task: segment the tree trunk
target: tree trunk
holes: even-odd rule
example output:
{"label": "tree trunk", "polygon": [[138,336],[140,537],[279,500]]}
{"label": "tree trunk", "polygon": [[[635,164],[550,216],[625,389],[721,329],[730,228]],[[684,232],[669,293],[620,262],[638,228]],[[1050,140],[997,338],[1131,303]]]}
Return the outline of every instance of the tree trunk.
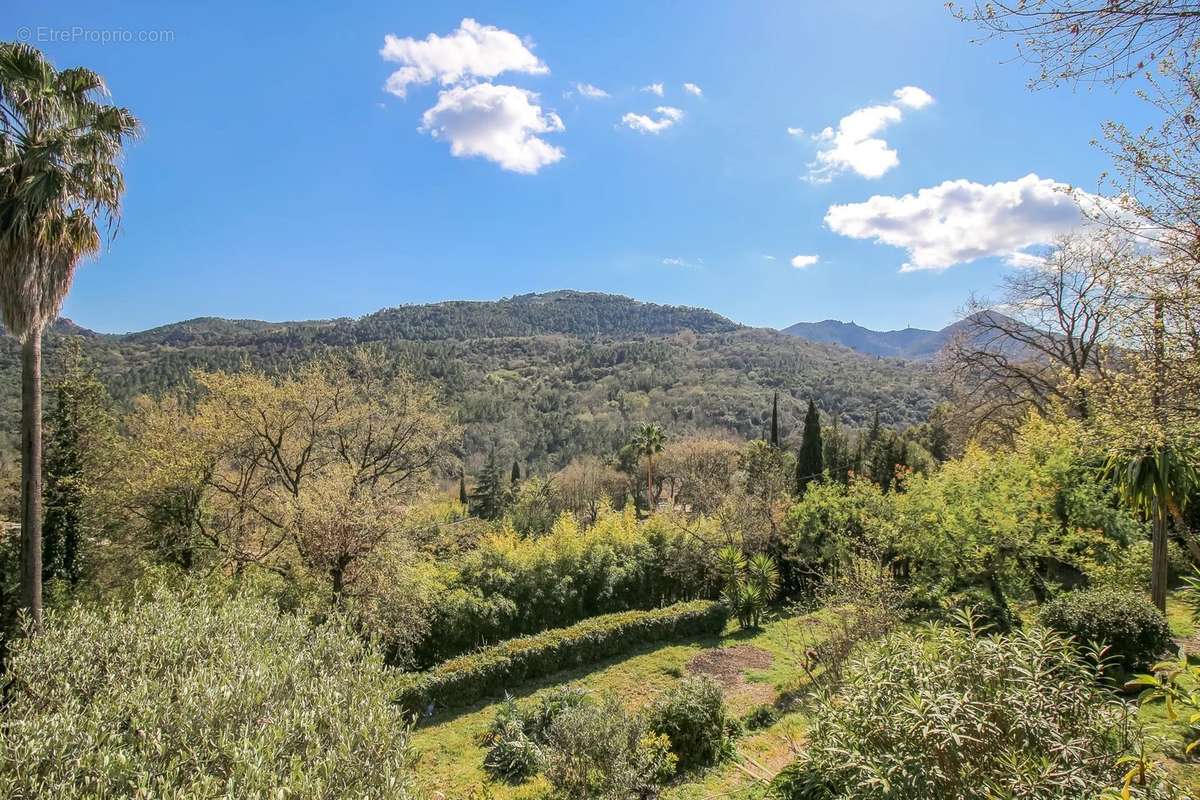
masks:
{"label": "tree trunk", "polygon": [[22,450],[21,539],[21,604],[29,613],[35,627],[40,627],[42,619],[42,411],[41,388],[41,327],[29,334],[22,348],[22,402],[21,425]]}
{"label": "tree trunk", "polygon": [[1159,611],[1165,613],[1168,575],[1167,513],[1160,500],[1155,499],[1153,504],[1152,563],[1152,574],[1151,587],[1152,601]]}
{"label": "tree trunk", "polygon": [[647,516],[653,515],[655,506],[653,492],[652,466],[653,466],[652,456],[647,456]]}

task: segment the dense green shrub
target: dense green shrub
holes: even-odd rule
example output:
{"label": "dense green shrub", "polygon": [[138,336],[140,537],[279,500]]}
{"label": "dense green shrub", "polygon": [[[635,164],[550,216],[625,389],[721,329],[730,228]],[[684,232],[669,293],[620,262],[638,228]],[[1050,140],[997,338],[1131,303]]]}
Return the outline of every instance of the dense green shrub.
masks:
{"label": "dense green shrub", "polygon": [[688,535],[685,528],[658,517],[639,523],[632,508],[623,512],[603,511],[594,526],[583,530],[570,515],[559,518],[548,536],[525,539],[509,529],[484,539],[476,549],[460,559],[445,591],[436,600],[430,629],[417,650],[416,662],[425,668],[479,647],[557,627],[564,627],[600,614],[658,607],[669,603],[715,596],[717,587],[708,552],[698,537]]}
{"label": "dense green shrub", "polygon": [[1039,617],[1043,624],[1076,640],[1081,646],[1096,642],[1108,646],[1110,655],[1125,674],[1148,670],[1171,645],[1171,633],[1165,618],[1142,593],[1108,588],[1075,591],[1063,594],[1042,608]]}
{"label": "dense green shrub", "polygon": [[6,705],[0,717],[0,797],[13,799],[129,797],[212,798],[224,797],[355,798],[410,798],[406,721],[393,701],[389,672],[378,653],[337,622],[314,627],[303,619],[248,599],[227,599],[192,587],[175,593],[160,589],[127,605],[95,610],[79,607],[47,615],[43,633],[11,642]]}
{"label": "dense green shrub", "polygon": [[501,693],[523,682],[622,653],[640,645],[669,639],[719,633],[725,625],[728,613],[724,605],[710,601],[693,601],[650,611],[632,611],[595,617],[570,627],[551,630],[537,635],[510,640],[443,663],[425,673],[410,673],[398,699],[407,710],[421,714],[431,709],[466,705],[485,697]]}
{"label": "dense green shrub", "polygon": [[653,704],[648,712],[648,727],[656,733],[666,735],[670,741],[672,753],[677,757],[679,769],[684,770],[714,765],[733,753],[733,735],[740,726],[728,714],[721,687],[708,677],[691,677],[679,682]]}
{"label": "dense green shrub", "polygon": [[775,780],[773,793],[783,800],[925,800],[929,798],[1093,798],[1119,784],[1128,767],[1119,760],[1139,746],[1132,710],[1096,683],[1094,668],[1081,659],[1072,641],[1041,626],[1004,636],[980,636],[963,627],[939,626],[926,632],[900,631],[850,664],[841,687],[815,704],[810,739],[800,757]]}
{"label": "dense green shrub", "polygon": [[554,720],[568,710],[592,701],[589,694],[581,688],[566,686],[554,688],[542,695],[534,705],[523,709],[510,696],[501,704],[481,743],[488,748],[484,761],[484,769],[494,776],[511,781],[521,781],[539,770],[543,760],[542,750],[546,745],[548,732]]}
{"label": "dense green shrub", "polygon": [[676,762],[667,737],[650,731],[641,716],[627,712],[616,696],[609,694],[599,703],[587,703],[570,708],[555,718],[547,734],[544,775],[552,787],[552,796],[558,800],[647,800],[658,796],[660,790],[676,773]]}

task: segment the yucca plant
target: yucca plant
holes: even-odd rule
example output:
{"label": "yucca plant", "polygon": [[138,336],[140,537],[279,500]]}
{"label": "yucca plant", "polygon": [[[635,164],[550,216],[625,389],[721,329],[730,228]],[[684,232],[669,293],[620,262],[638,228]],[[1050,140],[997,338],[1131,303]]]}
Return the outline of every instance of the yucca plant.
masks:
{"label": "yucca plant", "polygon": [[737,618],[742,629],[754,629],[760,627],[763,618],[779,590],[780,576],[776,563],[769,555],[762,553],[756,554],[749,559],[736,547],[728,546],[717,552],[717,571],[721,576],[724,584],[722,599]]}

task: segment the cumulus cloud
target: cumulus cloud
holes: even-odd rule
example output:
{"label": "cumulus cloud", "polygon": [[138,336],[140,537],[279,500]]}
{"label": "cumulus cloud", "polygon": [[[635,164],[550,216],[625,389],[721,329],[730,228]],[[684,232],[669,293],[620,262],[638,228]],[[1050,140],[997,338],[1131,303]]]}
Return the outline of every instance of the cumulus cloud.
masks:
{"label": "cumulus cloud", "polygon": [[799,127],[789,127],[785,129],[787,130],[788,135],[798,137],[804,135],[804,129]]}
{"label": "cumulus cloud", "polygon": [[437,81],[446,86],[463,83],[476,79],[491,79],[505,72],[540,74],[548,73],[549,69],[516,34],[493,26],[483,25],[470,18],[464,18],[458,29],[445,36],[430,33],[424,40],[387,35],[380,55],[386,60],[404,65],[389,76],[384,88],[396,96],[405,97],[409,86]]}
{"label": "cumulus cloud", "polygon": [[809,181],[821,183],[827,182],[840,172],[852,171],[868,179],[878,178],[899,164],[898,154],[879,134],[887,127],[902,120],[904,108],[919,109],[933,103],[933,99],[926,91],[914,86],[906,86],[894,92],[895,102],[864,107],[856,110],[841,119],[836,128],[827,127],[814,137],[820,143],[815,160],[810,166]]}
{"label": "cumulus cloud", "polygon": [[658,119],[653,118],[647,115],[632,113],[626,113],[622,118],[622,123],[633,130],[643,133],[658,134],[674,125],[683,118],[684,112],[676,107],[660,106],[655,109]]}
{"label": "cumulus cloud", "polygon": [[829,229],[847,237],[870,240],[907,250],[908,259],[901,271],[939,270],[985,257],[1004,257],[1011,265],[1034,266],[1037,256],[1023,251],[1033,246],[1046,244],[1086,223],[1103,201],[1095,195],[1069,191],[1067,185],[1031,174],[1013,181],[982,184],[963,179],[951,180],[901,197],[876,195],[864,202],[830,206],[824,220]]}
{"label": "cumulus cloud", "polygon": [[792,258],[790,262],[792,266],[799,269],[803,269],[814,265],[819,262],[819,256],[815,255],[797,255]]}
{"label": "cumulus cloud", "polygon": [[933,103],[934,101],[933,97],[924,90],[915,86],[906,86],[894,91],[893,95],[901,105],[914,109],[921,109]]}
{"label": "cumulus cloud", "polygon": [[642,91],[654,94],[660,97],[664,96],[664,83],[653,83],[643,87]]}
{"label": "cumulus cloud", "polygon": [[586,83],[575,83],[575,90],[582,96],[593,99],[601,99],[611,97],[608,92],[596,86]]}
{"label": "cumulus cloud", "polygon": [[688,93],[698,97],[703,97],[703,92],[701,87],[694,83],[688,82],[683,84],[683,90]]}
{"label": "cumulus cloud", "polygon": [[534,93],[517,87],[484,83],[468,86],[457,86],[440,93],[436,105],[423,113],[421,129],[434,137],[449,141],[451,154],[457,157],[482,157],[498,164],[504,169],[530,175],[564,157],[563,149],[550,144],[537,135],[565,130],[561,119],[554,112],[544,112],[537,102],[538,96]]}

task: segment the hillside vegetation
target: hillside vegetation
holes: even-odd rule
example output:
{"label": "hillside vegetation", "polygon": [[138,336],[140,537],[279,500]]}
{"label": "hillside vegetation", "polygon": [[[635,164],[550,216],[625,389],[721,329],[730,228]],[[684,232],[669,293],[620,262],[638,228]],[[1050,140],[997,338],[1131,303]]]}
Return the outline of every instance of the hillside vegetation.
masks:
{"label": "hillside vegetation", "polygon": [[[867,356],[767,330],[742,327],[708,310],[637,302],[621,296],[563,291],[488,302],[455,302],[397,307],[356,319],[277,323],[201,318],[125,335],[97,335],[61,320],[47,335],[47,360],[52,373],[64,339],[81,334],[85,354],[117,402],[187,384],[191,370],[238,370],[247,365],[274,373],[291,368],[329,350],[376,344],[422,379],[434,382],[467,430],[465,453],[481,453],[492,447],[516,454],[537,467],[561,467],[576,454],[617,451],[634,422],[653,420],[679,431],[721,429],[742,437],[763,436],[770,419],[770,393],[779,390],[783,436],[796,432],[809,398],[850,426],[866,425],[877,408],[885,425],[906,425],[922,421],[943,396],[927,367]],[[15,433],[19,402],[19,349],[16,341],[0,339],[0,426]]]}

